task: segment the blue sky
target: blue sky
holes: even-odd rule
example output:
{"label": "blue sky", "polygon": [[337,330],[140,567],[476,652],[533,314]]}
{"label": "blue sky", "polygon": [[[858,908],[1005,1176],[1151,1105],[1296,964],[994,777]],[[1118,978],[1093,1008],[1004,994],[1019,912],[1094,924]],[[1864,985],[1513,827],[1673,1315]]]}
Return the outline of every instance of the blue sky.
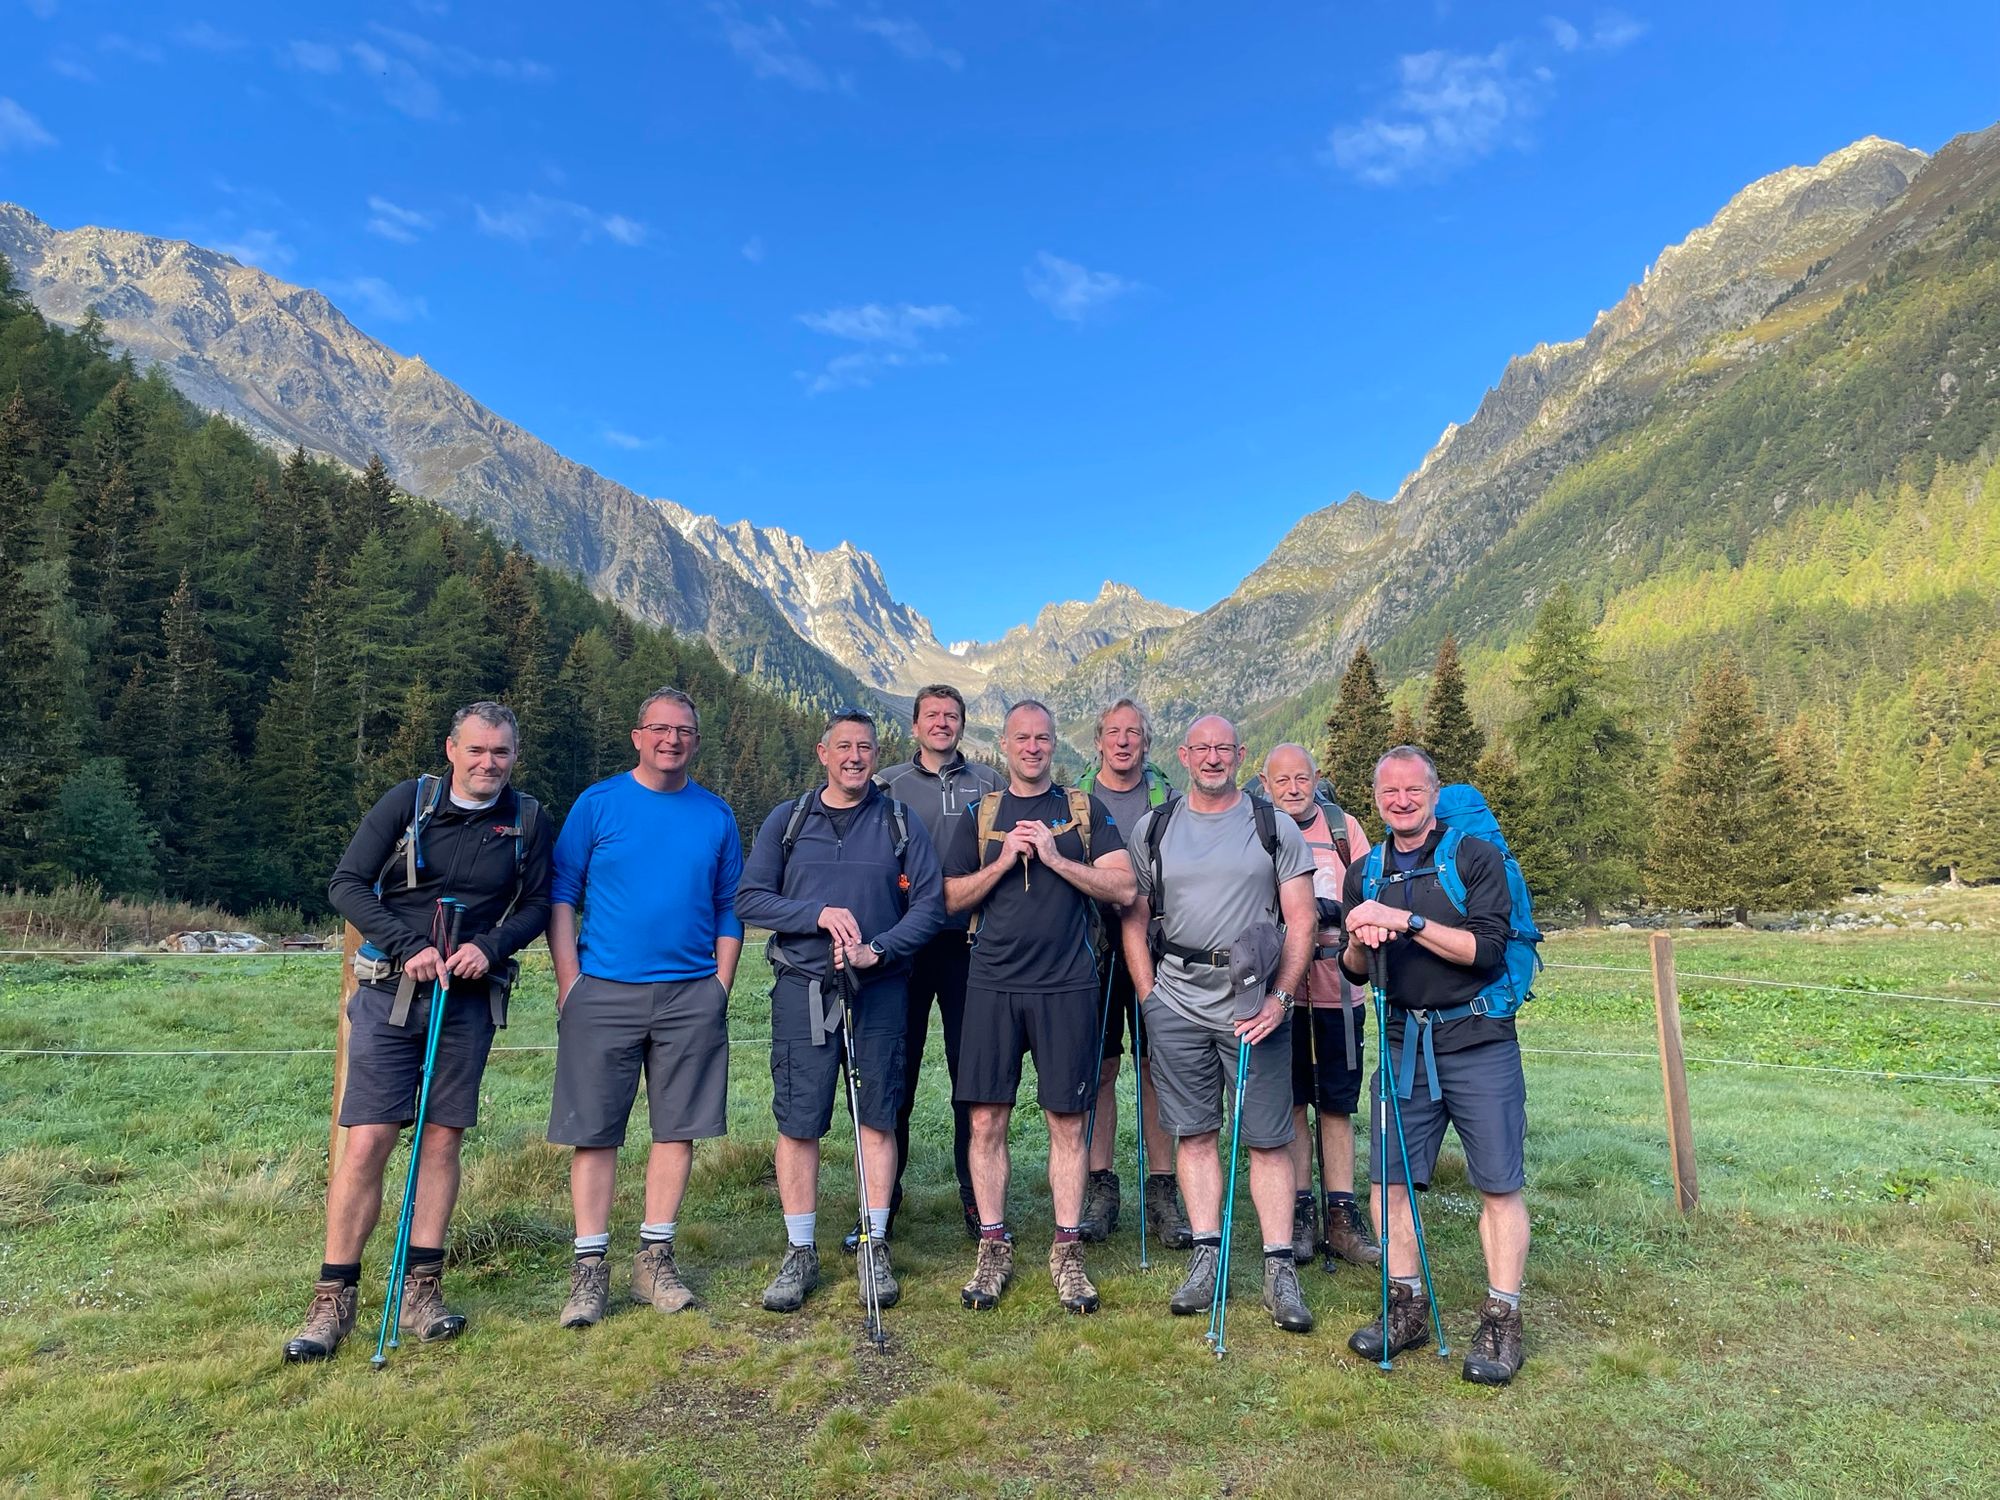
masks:
{"label": "blue sky", "polygon": [[189,238],[328,291],[359,324],[568,453],[647,494],[874,551],[897,594],[930,615],[943,639],[992,636],[1053,598],[1087,596],[1108,576],[1194,609],[1225,595],[1300,515],[1356,489],[1386,497],[1449,421],[1468,417],[1511,353],[1571,336],[1748,180],[1876,133],[1926,150],[1993,121],[2000,21],[1990,4],[1883,10],[1838,4],[1628,6],[1004,0],[737,0],[641,6],[402,3],[325,8],[0,1],[0,192],[62,228],[89,222]]}

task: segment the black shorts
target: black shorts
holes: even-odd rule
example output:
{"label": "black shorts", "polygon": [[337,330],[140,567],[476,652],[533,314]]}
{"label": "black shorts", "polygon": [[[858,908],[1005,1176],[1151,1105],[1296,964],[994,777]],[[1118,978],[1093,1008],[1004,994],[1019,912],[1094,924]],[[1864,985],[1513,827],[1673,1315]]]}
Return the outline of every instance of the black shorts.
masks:
{"label": "black shorts", "polygon": [[[1326,1114],[1350,1116],[1356,1113],[1365,1073],[1364,1060],[1368,1017],[1365,1007],[1315,1008],[1300,1006],[1293,1010],[1292,1078],[1294,1107],[1312,1107]],[[1356,1064],[1350,1069],[1347,1063],[1347,1027],[1352,1020]]]}
{"label": "black shorts", "polygon": [[1023,1054],[1032,1055],[1038,1076],[1038,1102],[1045,1111],[1055,1114],[1081,1113],[1088,1108],[1097,1062],[1097,1033],[1101,992],[1093,988],[1051,992],[991,991],[969,983],[960,1046],[960,1065],[954,1095],[957,1102],[1013,1105],[1018,1094]]}
{"label": "black shorts", "polygon": [[[346,1003],[350,1029],[347,1079],[339,1116],[341,1126],[384,1124],[407,1125],[414,1122],[428,1039],[432,985],[417,985],[406,1025],[399,1027],[389,1024],[397,980],[385,984],[362,983]],[[482,985],[475,994],[450,994],[443,1017],[426,1110],[427,1123],[463,1129],[476,1124],[480,1085],[494,1036],[489,997]]]}
{"label": "black shorts", "polygon": [[[1135,1000],[1134,987],[1122,953],[1114,948],[1100,969],[1098,1001],[1101,1008],[1105,1002],[1105,967],[1109,966],[1109,1012],[1099,1012],[1104,1035],[1102,1057],[1108,1061],[1122,1056],[1130,1012]],[[1145,1056],[1143,1034],[1134,1055]]]}
{"label": "black shorts", "polygon": [[[796,1140],[819,1140],[830,1130],[836,1093],[843,1091],[840,1068],[845,1036],[836,1029],[819,1046],[813,1045],[808,1002],[808,979],[788,973],[775,980],[771,999],[773,1111],[779,1133]],[[852,1001],[856,1032],[853,1048],[860,1124],[872,1130],[894,1132],[904,1095],[905,1077],[906,977],[900,974],[865,986]]]}
{"label": "black shorts", "polygon": [[[1457,1130],[1466,1158],[1468,1179],[1477,1190],[1504,1195],[1524,1186],[1525,1083],[1518,1040],[1505,1038],[1457,1051],[1436,1053],[1435,1062],[1442,1098],[1432,1102],[1421,1059],[1411,1099],[1399,1100],[1410,1178],[1419,1191],[1429,1186],[1447,1123]],[[1391,1147],[1386,1178],[1383,1167],[1383,1147],[1394,1135],[1393,1117],[1384,1122],[1379,1097],[1381,1060],[1378,1056],[1378,1077],[1370,1082],[1369,1106],[1372,1113],[1370,1175],[1373,1182],[1404,1182],[1402,1154]]]}

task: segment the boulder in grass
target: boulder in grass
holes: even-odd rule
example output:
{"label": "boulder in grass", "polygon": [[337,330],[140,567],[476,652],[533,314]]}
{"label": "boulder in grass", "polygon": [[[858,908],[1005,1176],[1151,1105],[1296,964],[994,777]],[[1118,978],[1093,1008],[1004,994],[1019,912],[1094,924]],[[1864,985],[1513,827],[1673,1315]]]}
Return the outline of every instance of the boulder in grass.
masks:
{"label": "boulder in grass", "polygon": [[157,945],[161,951],[193,953],[241,953],[265,951],[271,945],[252,933],[214,930],[190,930],[171,934]]}

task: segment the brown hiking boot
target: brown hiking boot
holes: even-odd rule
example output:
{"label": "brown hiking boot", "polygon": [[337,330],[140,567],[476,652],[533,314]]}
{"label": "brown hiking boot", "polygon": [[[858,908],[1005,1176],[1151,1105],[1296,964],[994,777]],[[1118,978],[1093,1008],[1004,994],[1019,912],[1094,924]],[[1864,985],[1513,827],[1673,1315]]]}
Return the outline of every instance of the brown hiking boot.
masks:
{"label": "brown hiking boot", "polygon": [[1053,1244],[1049,1255],[1049,1269],[1060,1300],[1065,1308],[1075,1313],[1091,1313],[1097,1311],[1099,1304],[1098,1292],[1085,1273],[1083,1244],[1079,1241]]}
{"label": "brown hiking boot", "polygon": [[1487,1298],[1481,1308],[1479,1326],[1462,1368],[1462,1378],[1469,1382],[1491,1385],[1506,1385],[1524,1364],[1523,1325],[1520,1310],[1496,1298]]}
{"label": "brown hiking boot", "polygon": [[442,1296],[440,1275],[436,1272],[406,1273],[400,1305],[400,1328],[415,1335],[419,1342],[427,1343],[453,1338],[463,1331],[467,1321],[465,1316],[448,1308]]}
{"label": "brown hiking boot", "polygon": [[1430,1336],[1430,1309],[1428,1299],[1412,1291],[1400,1282],[1392,1280],[1389,1284],[1390,1301],[1388,1310],[1389,1342],[1386,1355],[1384,1351],[1380,1318],[1357,1330],[1347,1343],[1352,1351],[1366,1358],[1379,1360],[1426,1343]]}
{"label": "brown hiking boot", "polygon": [[995,1307],[1002,1293],[1011,1281],[1014,1265],[1013,1245],[1009,1240],[982,1238],[979,1242],[975,1270],[972,1278],[962,1289],[962,1302],[967,1309],[986,1310]]}
{"label": "brown hiking boot", "polygon": [[1104,1242],[1117,1227],[1121,1204],[1121,1185],[1115,1170],[1107,1169],[1089,1172],[1080,1226],[1084,1240],[1096,1243]]}
{"label": "brown hiking boot", "polygon": [[592,1255],[573,1259],[569,1294],[560,1316],[560,1326],[567,1328],[585,1328],[600,1322],[607,1313],[609,1272],[606,1256]]}
{"label": "brown hiking boot", "polygon": [[1143,1195],[1148,1227],[1158,1244],[1171,1249],[1189,1249],[1193,1243],[1192,1231],[1179,1195],[1176,1176],[1170,1173],[1150,1173],[1145,1183]]}
{"label": "brown hiking boot", "polygon": [[1327,1250],[1331,1255],[1355,1265],[1375,1266],[1380,1264],[1380,1245],[1369,1234],[1358,1203],[1352,1199],[1344,1204],[1326,1203],[1324,1213],[1324,1237]]}
{"label": "brown hiking boot", "polygon": [[1295,1194],[1292,1228],[1292,1251],[1295,1264],[1309,1263],[1316,1255],[1319,1238],[1319,1225],[1315,1199],[1309,1191],[1303,1194]]}
{"label": "brown hiking boot", "polygon": [[672,1240],[646,1243],[635,1257],[631,1288],[632,1300],[649,1304],[661,1313],[676,1313],[694,1305],[695,1296],[680,1277]]}
{"label": "brown hiking boot", "polygon": [[299,1333],[285,1344],[283,1354],[287,1362],[317,1361],[329,1358],[354,1327],[358,1306],[358,1286],[337,1280],[315,1281],[308,1311]]}

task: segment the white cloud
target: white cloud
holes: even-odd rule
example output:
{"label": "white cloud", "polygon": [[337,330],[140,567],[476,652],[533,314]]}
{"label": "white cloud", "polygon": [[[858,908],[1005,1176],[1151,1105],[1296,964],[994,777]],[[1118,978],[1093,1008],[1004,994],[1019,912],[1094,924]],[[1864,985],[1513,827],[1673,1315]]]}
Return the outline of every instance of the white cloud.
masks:
{"label": "white cloud", "polygon": [[492,57],[479,54],[454,44],[440,44],[420,35],[379,23],[370,23],[368,30],[415,61],[434,66],[454,76],[482,76],[504,81],[543,81],[553,75],[547,66],[533,59]]}
{"label": "white cloud", "polygon": [[1545,18],[1545,24],[1557,48],[1564,52],[1575,52],[1582,44],[1582,35],[1576,26],[1563,18],[1551,15]]}
{"label": "white cloud", "polygon": [[965,62],[960,52],[938,45],[915,20],[877,15],[866,15],[854,17],[853,25],[859,31],[878,38],[905,59],[915,62],[934,61],[953,71],[961,70]]}
{"label": "white cloud", "polygon": [[51,19],[58,12],[58,6],[54,0],[26,0],[25,8],[38,19],[45,20]]}
{"label": "white cloud", "polygon": [[766,257],[766,245],[761,235],[752,235],[741,247],[741,255],[745,260],[754,265],[762,263]]}
{"label": "white cloud", "polygon": [[414,119],[429,120],[447,116],[443,94],[431,74],[433,70],[454,77],[482,77],[505,81],[539,81],[552,76],[546,65],[531,59],[489,57],[453,44],[442,44],[402,29],[371,22],[369,30],[375,41],[354,39],[343,44],[292,40],[284,55],[295,68],[323,75],[340,74],[351,60],[359,74],[372,80],[389,106]]}
{"label": "white cloud", "polygon": [[0,96],[0,151],[34,149],[53,146],[57,143],[55,137],[43,127],[36,117],[11,98]]}
{"label": "white cloud", "polygon": [[411,118],[426,120],[438,118],[443,114],[443,98],[436,85],[407,58],[391,55],[370,43],[357,41],[349,44],[347,51],[356,61],[362,72],[372,76],[391,107]]}
{"label": "white cloud", "polygon": [[579,242],[588,242],[601,234],[628,248],[644,244],[649,232],[647,226],[621,213],[605,214],[575,201],[531,193],[513,195],[492,206],[475,204],[475,223],[482,233],[524,244],[559,233],[573,234]]}
{"label": "white cloud", "polygon": [[825,70],[799,47],[785,23],[774,16],[757,23],[747,19],[735,5],[717,2],[709,7],[722,25],[723,36],[733,53],[759,78],[781,81],[805,91],[825,91],[832,83]]}
{"label": "white cloud", "polygon": [[1077,263],[1044,251],[1023,271],[1028,293],[1059,319],[1080,323],[1113,301],[1141,289],[1141,283],[1107,272],[1092,271]]}
{"label": "white cloud", "polygon": [[628,451],[638,451],[651,448],[657,443],[657,439],[637,436],[609,426],[600,429],[600,437],[607,444]]}
{"label": "white cloud", "polygon": [[434,227],[434,222],[428,215],[400,206],[378,195],[371,195],[366,202],[371,214],[365,226],[368,232],[397,243],[412,243],[423,233]]}
{"label": "white cloud", "polygon": [[340,72],[343,64],[341,50],[335,45],[293,39],[288,45],[286,54],[292,64],[302,70],[318,74],[329,75]]}
{"label": "white cloud", "polygon": [[173,39],[181,45],[198,50],[220,53],[236,52],[247,45],[243,38],[222,31],[206,20],[198,20],[175,29]]}
{"label": "white cloud", "polygon": [[98,76],[86,63],[70,54],[56,54],[48,60],[48,68],[57,75],[78,83],[94,85],[98,82]]}
{"label": "white cloud", "polygon": [[354,304],[365,318],[386,322],[406,322],[428,317],[427,301],[421,296],[405,296],[379,277],[363,276],[343,281],[334,281],[326,283],[326,292]]}
{"label": "white cloud", "polygon": [[1524,123],[1536,113],[1548,76],[1545,70],[1519,67],[1512,44],[1505,44],[1486,54],[1462,54],[1438,50],[1402,56],[1398,64],[1400,86],[1390,108],[1355,125],[1337,127],[1329,137],[1327,155],[1335,166],[1372,185],[1389,185],[1411,176],[1438,174],[1490,154],[1500,146],[1520,139]]}
{"label": "white cloud", "polygon": [[870,386],[877,377],[891,370],[946,363],[947,356],[925,346],[929,334],[962,326],[969,320],[954,305],[868,304],[799,315],[799,321],[814,331],[866,346],[862,349],[833,357],[821,370],[795,372],[811,395]]}
{"label": "white cloud", "polygon": [[1587,34],[1575,24],[1562,17],[1551,15],[1544,18],[1544,24],[1558,49],[1566,54],[1583,50],[1608,52],[1619,50],[1641,37],[1647,29],[1645,24],[1621,12],[1613,10],[1599,13]]}
{"label": "white cloud", "polygon": [[296,253],[275,230],[251,228],[241,232],[233,241],[214,243],[213,249],[244,264],[254,266],[274,274],[282,272],[296,260]]}
{"label": "white cloud", "polygon": [[156,45],[138,41],[122,33],[110,32],[101,36],[98,41],[99,50],[106,53],[124,56],[143,63],[155,65],[164,62],[164,51]]}

